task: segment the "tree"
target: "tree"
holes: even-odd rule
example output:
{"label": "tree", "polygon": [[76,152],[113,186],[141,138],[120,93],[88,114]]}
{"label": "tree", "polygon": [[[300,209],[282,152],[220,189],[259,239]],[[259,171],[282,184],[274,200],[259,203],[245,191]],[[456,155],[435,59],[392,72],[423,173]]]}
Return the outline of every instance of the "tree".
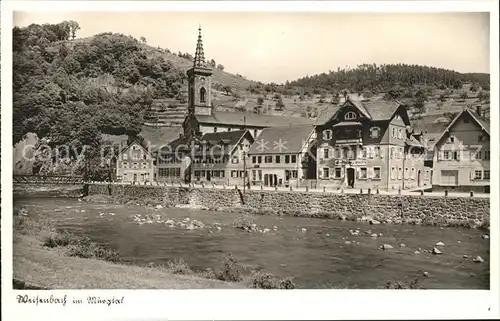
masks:
{"label": "tree", "polygon": [[425,99],[423,95],[422,95],[418,97],[414,103],[414,107],[417,113],[419,114],[423,114],[425,111]]}
{"label": "tree", "polygon": [[464,100],[468,98],[468,95],[466,91],[464,91],[460,94],[460,98]]}
{"label": "tree", "polygon": [[264,102],[264,98],[263,97],[259,97],[257,100],[257,102],[258,106],[262,106]]}
{"label": "tree", "polygon": [[282,99],[280,97],[276,104],[276,110],[283,110],[284,106],[285,106]]}
{"label": "tree", "polygon": [[218,70],[223,71],[224,71],[224,66],[222,64],[218,64],[217,67]]}
{"label": "tree", "polygon": [[216,68],[217,65],[214,59],[211,59],[209,63],[209,64],[212,68]]}
{"label": "tree", "polygon": [[230,95],[232,92],[232,88],[228,85],[227,85],[223,87],[223,89],[226,93],[226,95]]}
{"label": "tree", "polygon": [[74,40],[76,36],[76,32],[81,29],[78,23],[78,22],[72,20],[68,22],[69,24],[72,40],[73,38]]}
{"label": "tree", "polygon": [[140,39],[141,42],[145,44],[147,43],[147,41],[145,37],[143,36],[141,36]]}

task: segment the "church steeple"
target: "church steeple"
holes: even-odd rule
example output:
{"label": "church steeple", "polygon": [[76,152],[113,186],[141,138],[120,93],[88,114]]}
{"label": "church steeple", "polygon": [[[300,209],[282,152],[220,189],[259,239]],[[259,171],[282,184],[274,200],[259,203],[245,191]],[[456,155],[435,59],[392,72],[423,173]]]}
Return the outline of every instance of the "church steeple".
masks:
{"label": "church steeple", "polygon": [[199,29],[199,32],[194,60],[194,67],[206,67],[206,64],[204,54],[202,38],[201,31],[201,26],[200,24],[198,31]]}

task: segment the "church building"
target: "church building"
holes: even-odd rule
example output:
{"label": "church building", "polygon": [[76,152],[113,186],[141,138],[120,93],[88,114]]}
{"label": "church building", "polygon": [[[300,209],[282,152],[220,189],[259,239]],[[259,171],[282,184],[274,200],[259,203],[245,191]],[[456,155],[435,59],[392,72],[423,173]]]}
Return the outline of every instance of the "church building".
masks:
{"label": "church building", "polygon": [[212,91],[211,86],[213,73],[205,61],[201,31],[200,27],[195,53],[193,67],[187,71],[188,81],[188,114],[185,119],[183,125],[184,136],[188,136],[195,135],[199,137],[205,134],[212,133],[247,130],[252,135],[254,139],[261,133],[264,128],[283,126],[304,125],[314,123],[311,120],[300,117],[288,117],[282,116],[262,115],[251,113],[219,111],[214,110],[212,102]]}

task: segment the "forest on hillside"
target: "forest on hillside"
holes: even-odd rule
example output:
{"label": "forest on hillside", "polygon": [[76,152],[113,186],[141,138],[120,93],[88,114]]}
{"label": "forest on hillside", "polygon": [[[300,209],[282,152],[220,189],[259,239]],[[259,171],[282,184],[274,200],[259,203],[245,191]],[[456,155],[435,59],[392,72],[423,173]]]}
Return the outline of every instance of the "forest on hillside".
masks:
{"label": "forest on hillside", "polygon": [[321,94],[343,94],[344,92],[362,94],[366,97],[389,92],[416,91],[423,87],[434,89],[460,89],[464,83],[471,83],[489,92],[490,79],[488,74],[475,73],[463,74],[455,71],[439,68],[418,65],[396,64],[386,64],[382,65],[370,64],[363,64],[354,68],[338,69],[333,71],[305,77],[292,81],[287,81],[284,85],[270,84],[258,84],[248,89],[257,94],[276,92],[289,96],[295,95],[306,96]]}
{"label": "forest on hillside", "polygon": [[[97,35],[84,42],[68,42],[78,30],[78,24],[73,22],[64,22],[57,24],[32,25],[23,28],[15,27],[13,31],[13,144],[20,142],[27,133],[32,132],[43,139],[52,147],[70,144],[79,154],[84,145],[88,147],[85,154],[89,159],[96,155],[101,142],[101,134],[128,135],[133,139],[140,133],[143,122],[144,111],[151,105],[154,98],[175,97],[179,94],[184,75],[162,57],[148,57],[138,41],[132,37],[119,34],[105,33]],[[61,155],[73,158],[76,155]]]}

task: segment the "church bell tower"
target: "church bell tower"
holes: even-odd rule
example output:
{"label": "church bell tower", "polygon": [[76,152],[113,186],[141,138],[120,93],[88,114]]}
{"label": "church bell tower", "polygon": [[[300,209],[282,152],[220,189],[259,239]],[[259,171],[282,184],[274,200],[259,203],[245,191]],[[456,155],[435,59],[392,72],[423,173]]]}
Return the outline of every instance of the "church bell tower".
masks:
{"label": "church bell tower", "polygon": [[193,67],[187,71],[188,81],[188,114],[193,115],[212,115],[211,87],[211,82],[212,70],[207,66],[204,55],[201,31],[201,27],[200,25],[195,55],[194,58]]}

